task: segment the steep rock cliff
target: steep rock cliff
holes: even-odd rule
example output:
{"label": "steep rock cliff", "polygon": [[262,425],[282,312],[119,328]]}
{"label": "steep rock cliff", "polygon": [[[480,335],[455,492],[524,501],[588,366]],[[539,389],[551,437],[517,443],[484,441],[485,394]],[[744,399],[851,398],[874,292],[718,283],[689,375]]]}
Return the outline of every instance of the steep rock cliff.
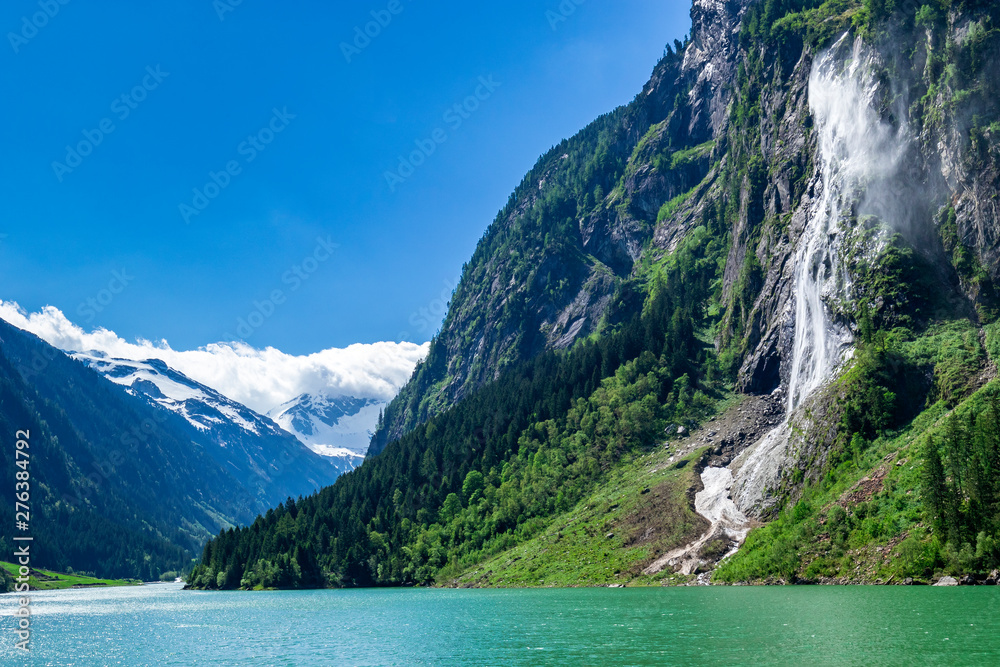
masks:
{"label": "steep rock cliff", "polygon": [[[1000,414],[996,365],[1000,350],[994,282],[999,274],[996,214],[1000,6],[976,0],[928,0],[928,4],[866,0],[764,0],[726,3],[700,0],[693,5],[693,39],[665,55],[641,95],[543,156],[487,232],[468,265],[429,356],[385,414],[365,465],[296,508],[324,524],[313,577],[346,585],[426,582],[497,553],[505,578],[519,547],[540,557],[517,565],[530,585],[548,563],[580,581],[605,581],[574,562],[553,562],[563,530],[543,531],[561,516],[596,554],[617,550],[611,520],[629,505],[619,480],[641,501],[636,536],[673,553],[704,521],[687,521],[695,510],[734,541],[699,537],[687,565],[728,552],[753,519],[768,521],[717,574],[727,581],[784,580],[816,575],[856,580],[854,557],[878,558],[867,579],[890,561],[882,556],[908,541],[895,575],[914,576],[941,562],[1000,567],[1000,550],[972,516],[966,526],[928,515],[919,478],[927,440],[941,437],[941,450],[956,470],[976,459],[962,453],[978,414]],[[220,540],[195,579],[211,588],[230,557],[262,541],[250,531]],[[722,415],[696,430],[721,404],[729,382],[738,392],[763,394]],[[671,558],[633,550],[626,560],[648,575]],[[653,489],[648,476],[669,471],[673,481]],[[868,556],[844,551],[848,541],[871,548]],[[968,426],[944,427],[953,409]],[[264,519],[264,530],[281,530],[277,514]],[[283,546],[269,556],[288,560],[294,553]],[[933,553],[930,567],[912,560],[921,553]],[[747,521],[734,531],[724,516]]]}
{"label": "steep rock cliff", "polygon": [[384,422],[372,441],[371,454],[381,451],[386,444],[499,375],[506,368],[547,349],[561,349],[617,323],[642,307],[642,296],[634,288],[636,262],[647,249],[671,249],[699,219],[694,215],[662,215],[664,205],[699,186],[720,156],[716,141],[725,126],[736,60],[740,20],[750,0],[697,0],[692,8],[693,29],[690,41],[669,47],[644,88],[629,105],[618,108],[546,153],[521,183],[489,229],[465,267],[440,333],[434,338],[428,357],[386,412]]}

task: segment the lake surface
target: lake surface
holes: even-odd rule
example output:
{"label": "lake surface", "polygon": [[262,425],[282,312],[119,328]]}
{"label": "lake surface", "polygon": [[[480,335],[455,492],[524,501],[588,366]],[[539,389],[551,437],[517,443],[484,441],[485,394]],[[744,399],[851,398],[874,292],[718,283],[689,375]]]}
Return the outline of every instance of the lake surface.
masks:
{"label": "lake surface", "polygon": [[837,587],[515,590],[384,590],[242,593],[192,593],[172,584],[98,590],[76,590],[33,593],[32,657],[26,659],[13,649],[16,595],[0,595],[0,664],[7,665],[399,665],[668,665],[672,664],[837,665],[1000,664],[1000,588]]}

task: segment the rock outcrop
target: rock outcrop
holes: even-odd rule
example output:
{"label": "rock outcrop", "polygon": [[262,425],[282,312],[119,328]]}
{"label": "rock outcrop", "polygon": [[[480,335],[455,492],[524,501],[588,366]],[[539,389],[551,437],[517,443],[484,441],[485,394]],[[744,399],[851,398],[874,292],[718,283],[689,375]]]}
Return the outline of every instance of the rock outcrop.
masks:
{"label": "rock outcrop", "polygon": [[[721,157],[716,143],[724,131],[737,63],[739,23],[751,0],[697,0],[692,9],[693,28],[690,42],[665,55],[634,102],[600,118],[577,136],[561,143],[540,159],[490,227],[465,271],[428,358],[417,370],[412,381],[387,410],[384,425],[372,440],[371,453],[494,378],[505,368],[547,349],[563,349],[642,308],[642,297],[631,288],[635,265],[649,246],[659,255],[671,251],[701,219],[706,204],[719,187],[712,187],[719,170],[711,168]],[[698,186],[700,192],[668,219],[659,218],[663,205]],[[586,189],[578,193],[562,192],[568,180],[582,181]],[[682,150],[684,160],[670,159]]]}
{"label": "rock outcrop", "polygon": [[[546,350],[569,348],[582,338],[602,333],[640,310],[646,295],[643,268],[671,254],[692,230],[725,209],[728,254],[722,284],[723,323],[715,344],[737,362],[737,390],[766,396],[788,385],[797,323],[794,288],[797,249],[825,189],[809,89],[816,59],[838,36],[812,41],[801,36],[753,41],[744,25],[751,0],[694,0],[691,40],[664,56],[639,96],[543,155],[493,222],[467,266],[427,359],[389,409],[371,448],[372,453],[520,362]],[[1000,43],[979,10],[950,10],[944,36],[914,23],[913,16],[901,13],[888,21],[884,39],[849,35],[841,48],[861,52],[874,70],[874,109],[885,126],[905,139],[893,173],[878,175],[866,197],[844,215],[871,218],[903,236],[935,272],[953,309],[994,313],[998,304],[994,281],[1000,278],[1000,226],[995,195],[1000,183],[1000,85],[989,76],[973,88],[962,69],[1000,64]],[[823,296],[833,322],[849,342],[854,315],[850,294]],[[849,13],[815,21],[850,28]],[[942,73],[942,43],[950,44],[951,74]],[[845,266],[856,267],[859,258],[844,257]]]}

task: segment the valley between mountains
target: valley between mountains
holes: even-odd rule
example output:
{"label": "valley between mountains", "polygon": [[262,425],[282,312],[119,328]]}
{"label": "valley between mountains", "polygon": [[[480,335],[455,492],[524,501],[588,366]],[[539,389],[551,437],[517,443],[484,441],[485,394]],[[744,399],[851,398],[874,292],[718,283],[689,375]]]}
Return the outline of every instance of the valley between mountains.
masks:
{"label": "valley between mountains", "polygon": [[842,0],[695,0],[690,39],[669,46],[640,94],[543,155],[490,225],[465,269],[440,332],[411,379],[386,409],[364,465],[320,493],[275,509],[246,528],[224,532],[207,545],[189,583],[198,589],[414,585],[543,586],[709,583],[901,583],[961,580],[995,583],[1000,559],[1000,406],[996,374],[1000,117],[997,106],[1000,17],[994,4],[971,1],[908,3]]}
{"label": "valley between mountains", "polygon": [[[322,394],[302,394],[270,411],[274,419],[259,413],[155,359],[139,361],[114,358],[102,352],[63,352],[28,332],[0,320],[5,389],[2,415],[8,425],[19,423],[40,436],[34,455],[39,491],[36,495],[39,536],[35,552],[40,565],[58,571],[99,573],[102,577],[154,581],[166,573],[185,572],[203,543],[221,530],[244,524],[274,505],[318,491],[361,464],[383,401]],[[10,534],[1,538],[13,550]]]}
{"label": "valley between mountains", "polygon": [[316,392],[286,397],[260,414],[157,360],[128,361],[89,351],[66,355],[24,331],[0,322],[0,427],[38,428],[47,550],[38,556],[39,566],[85,570],[101,576],[155,578],[167,570],[184,571],[189,589],[248,590],[413,586],[496,587],[732,584],[997,582],[1000,559],[1000,109],[1000,6],[977,0],[693,0],[691,35],[668,45],[641,92],[543,154],[503,205],[466,263],[439,331],[393,400]]}

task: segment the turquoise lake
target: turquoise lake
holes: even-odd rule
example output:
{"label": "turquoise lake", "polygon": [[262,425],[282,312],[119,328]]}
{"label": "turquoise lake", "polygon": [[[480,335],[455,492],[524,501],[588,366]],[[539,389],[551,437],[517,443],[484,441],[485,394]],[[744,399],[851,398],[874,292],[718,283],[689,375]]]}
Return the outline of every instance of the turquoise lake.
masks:
{"label": "turquoise lake", "polygon": [[1000,664],[1000,587],[965,588],[885,587],[706,587],[671,589],[416,590],[366,590],[254,593],[211,593],[182,591],[178,584],[33,593],[32,650],[28,658],[13,648],[16,595],[0,595],[0,662],[4,665],[500,665],[965,665]]}

